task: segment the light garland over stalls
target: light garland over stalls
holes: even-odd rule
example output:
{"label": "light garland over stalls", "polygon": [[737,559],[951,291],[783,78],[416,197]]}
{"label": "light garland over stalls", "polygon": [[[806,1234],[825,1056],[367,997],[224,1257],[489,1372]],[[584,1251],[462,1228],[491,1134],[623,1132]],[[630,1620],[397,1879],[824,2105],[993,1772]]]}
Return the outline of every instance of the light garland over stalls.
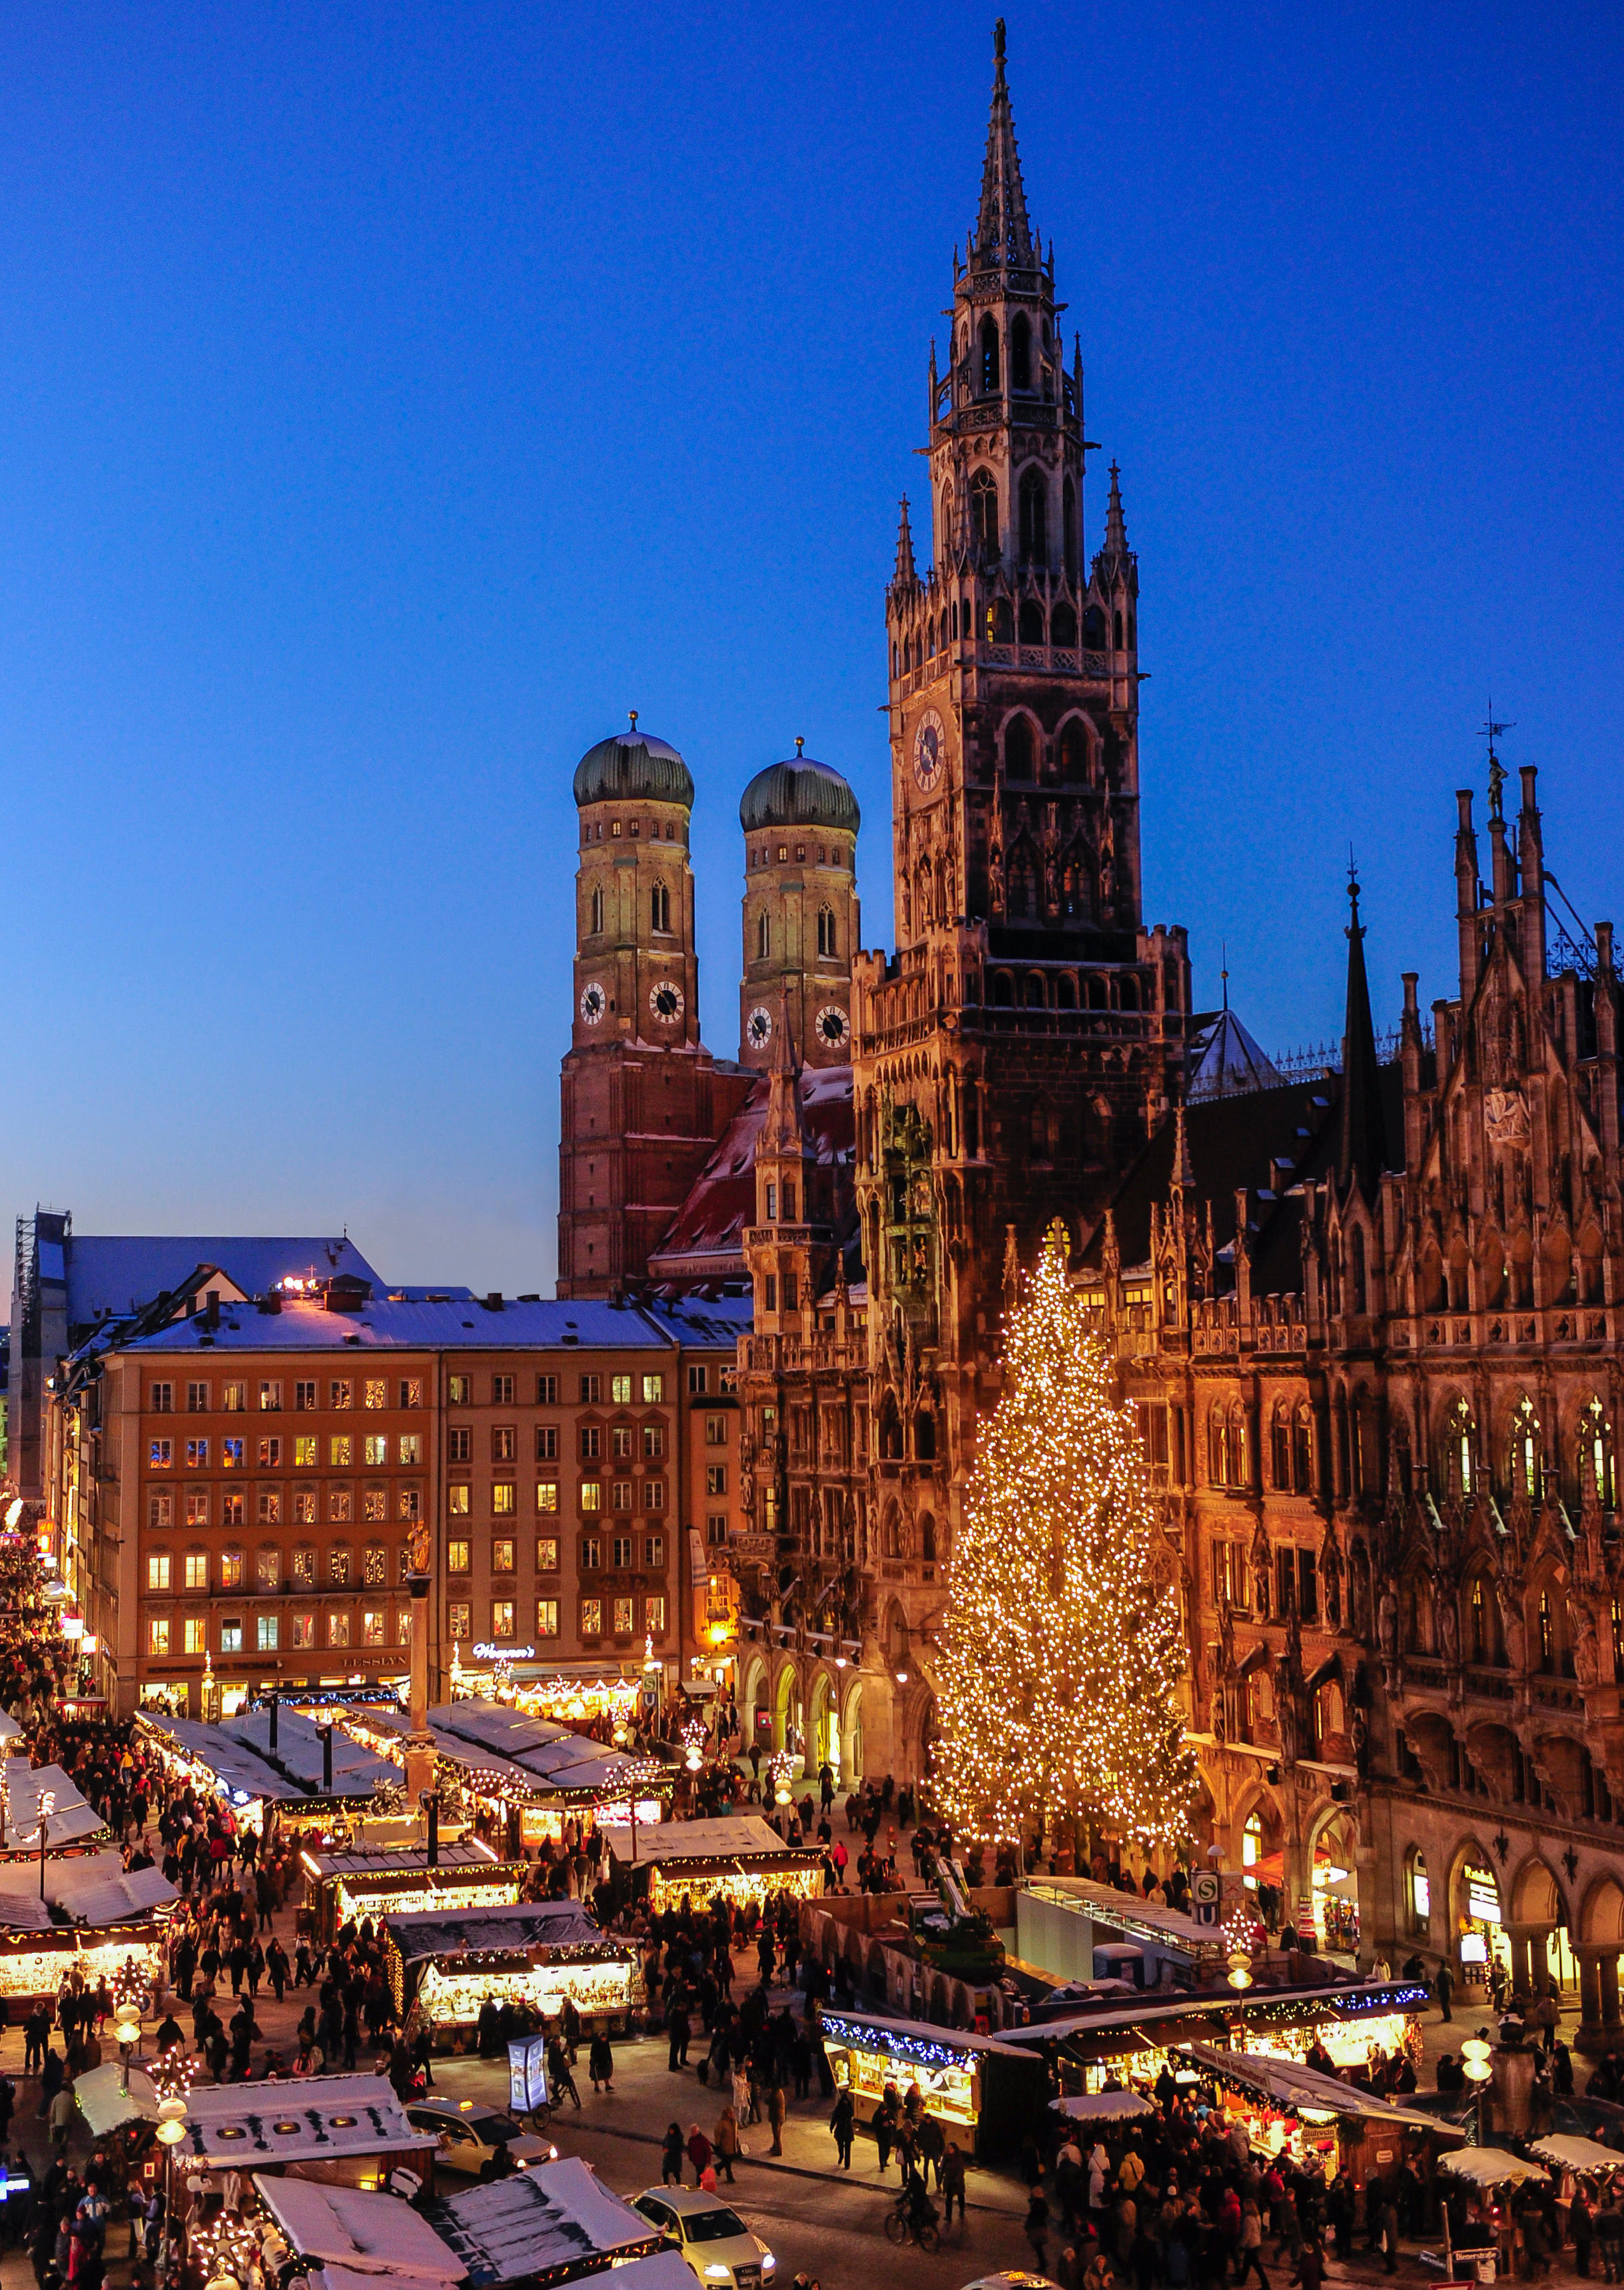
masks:
{"label": "light garland over stalls", "polygon": [[1024,1298],[1005,1318],[1003,1397],[983,1429],[953,1560],[935,1683],[940,1727],[936,1794],[959,1833],[996,1842],[1019,1840],[1040,1817],[1053,1830],[1088,1822],[1115,1839],[1164,1847],[1185,1840],[1197,1774],[1173,1695],[1186,1665],[1177,1583],[1156,1583],[1157,1525],[1132,1410],[1114,1401],[1112,1360],[1067,1278],[1064,1229],[1056,1221],[1045,1237]]}

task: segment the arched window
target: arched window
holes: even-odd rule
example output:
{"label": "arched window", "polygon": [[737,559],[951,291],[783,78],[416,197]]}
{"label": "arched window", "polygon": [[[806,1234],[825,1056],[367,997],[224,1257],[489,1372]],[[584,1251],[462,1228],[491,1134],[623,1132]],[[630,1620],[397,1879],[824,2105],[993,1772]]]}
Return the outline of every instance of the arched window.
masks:
{"label": "arched window", "polygon": [[760,961],[768,960],[770,954],[770,925],[768,913],[764,909],[757,915],[756,928],[756,958]]}
{"label": "arched window", "polygon": [[1558,1652],[1555,1620],[1548,1588],[1542,1588],[1539,1593],[1537,1611],[1538,1658],[1540,1672],[1548,1675],[1554,1674],[1557,1667]]}
{"label": "arched window", "polygon": [[1046,491],[1041,472],[1029,468],[1022,476],[1020,487],[1020,544],[1021,563],[1043,566],[1047,564],[1046,522]]}
{"label": "arched window", "polygon": [[834,957],[837,952],[836,917],[832,909],[825,905],[820,909],[817,919],[817,949],[820,957]]}
{"label": "arched window", "polygon": [[1087,781],[1089,766],[1089,743],[1082,724],[1075,719],[1064,725],[1060,741],[1061,775],[1068,783],[1079,784]]}
{"label": "arched window", "polygon": [[1531,1503],[1539,1503],[1542,1495],[1542,1458],[1540,1421],[1531,1399],[1524,1395],[1516,1405],[1512,1419],[1508,1478],[1512,1495],[1525,1494]]}
{"label": "arched window", "polygon": [[980,331],[981,362],[981,395],[996,396],[1000,387],[1000,366],[998,330],[995,318],[990,314],[983,319]]}
{"label": "arched window", "polygon": [[1107,624],[1103,610],[1096,604],[1090,604],[1084,613],[1083,640],[1085,649],[1102,652],[1107,647]]}
{"label": "arched window", "polygon": [[1062,601],[1055,606],[1051,616],[1051,640],[1055,646],[1068,649],[1076,647],[1077,626],[1075,612],[1069,605]]}
{"label": "arched window", "polygon": [[1242,1840],[1243,1879],[1244,1887],[1256,1891],[1260,1881],[1257,1872],[1258,1866],[1264,1856],[1264,1843],[1261,1819],[1255,1810],[1248,1818],[1244,1828]]}
{"label": "arched window", "polygon": [[1283,1402],[1277,1402],[1272,1413],[1270,1428],[1271,1472],[1274,1485],[1278,1490],[1288,1493],[1292,1486],[1291,1427],[1289,1413]]}
{"label": "arched window", "polygon": [[654,932],[668,933],[670,928],[668,888],[663,884],[656,882],[651,888],[651,926]]}
{"label": "arched window", "polygon": [[972,548],[983,559],[996,559],[1000,555],[998,506],[996,481],[988,470],[980,468],[971,479],[970,500]]}
{"label": "arched window", "polygon": [[1468,1500],[1476,1490],[1475,1425],[1467,1402],[1462,1397],[1454,1402],[1446,1417],[1444,1434],[1444,1463],[1450,1492]]}
{"label": "arched window", "polygon": [[1116,649],[1122,650],[1124,642],[1124,624],[1122,612],[1118,609],[1114,615],[1114,645]]}
{"label": "arched window", "polygon": [[1004,733],[1004,761],[1006,775],[1012,780],[1029,780],[1034,775],[1034,755],[1035,744],[1029,718],[1018,715],[1009,724]]}
{"label": "arched window", "polygon": [[1034,871],[1029,853],[1022,847],[1017,850],[1011,860],[1008,878],[1007,911],[1011,919],[1028,919],[1034,913],[1036,891]]}
{"label": "arched window", "polygon": [[601,887],[596,887],[591,893],[590,912],[591,916],[590,933],[595,935],[602,933],[604,926],[604,893]]}
{"label": "arched window", "polygon": [[999,597],[988,607],[990,640],[1000,645],[1012,644],[1014,633],[1013,618],[1010,604],[1006,597]]}
{"label": "arched window", "polygon": [[1120,981],[1119,1005],[1124,1011],[1137,1011],[1140,1005],[1140,982],[1133,975],[1124,975]]}
{"label": "arched window", "polygon": [[1311,1405],[1306,1400],[1301,1400],[1295,1406],[1292,1420],[1292,1491],[1300,1493],[1311,1493],[1313,1490],[1313,1423]]}
{"label": "arched window", "polygon": [[1013,981],[1007,972],[995,973],[993,983],[993,1006],[996,1008],[1008,1008],[1013,1006]]}
{"label": "arched window", "polygon": [[1076,980],[1068,973],[1064,973],[1057,980],[1056,998],[1056,1006],[1061,1010],[1075,1011],[1077,1005]]}
{"label": "arched window", "polygon": [[1354,1316],[1363,1316],[1367,1312],[1366,1290],[1366,1263],[1364,1235],[1361,1227],[1355,1225],[1351,1236],[1350,1258],[1350,1293],[1349,1309]]}
{"label": "arched window", "polygon": [[934,1416],[929,1409],[921,1409],[916,1416],[915,1453],[916,1461],[934,1461],[936,1451],[936,1429]]}
{"label": "arched window", "polygon": [[[1044,978],[1038,972],[1028,974],[1026,984],[1026,1004],[1029,1009],[1041,1009],[1047,1006]],[[1047,1139],[1047,1114],[1040,1108],[1034,1110],[1035,1136],[1040,1145],[1046,1148]]]}
{"label": "arched window", "polygon": [[[935,1521],[932,1516],[927,1512],[921,1524],[921,1557],[924,1564],[933,1566],[937,1559],[937,1539]],[[934,1453],[934,1432],[933,1419],[922,1415],[921,1421],[922,1433],[925,1424],[930,1426],[932,1444],[928,1453],[932,1457]],[[918,1450],[920,1460],[926,1460],[927,1451],[922,1445]]]}
{"label": "arched window", "polygon": [[1615,1463],[1611,1425],[1599,1397],[1593,1397],[1581,1411],[1580,1432],[1581,1481],[1581,1500],[1586,1488],[1593,1488],[1597,1504],[1604,1509],[1616,1509]]}
{"label": "arched window", "polygon": [[1078,557],[1077,544],[1076,492],[1074,482],[1068,476],[1064,484],[1062,496],[1062,539],[1065,569],[1068,579],[1076,581]]}
{"label": "arched window", "polygon": [[1016,316],[1011,326],[1010,352],[1011,389],[1024,392],[1031,388],[1031,338],[1029,322],[1022,312]]}
{"label": "arched window", "polygon": [[1042,605],[1035,598],[1028,597],[1020,605],[1019,617],[1019,640],[1023,647],[1041,647],[1045,641]]}
{"label": "arched window", "polygon": [[1468,1643],[1470,1660],[1475,1665],[1486,1665],[1492,1661],[1493,1652],[1493,1635],[1484,1577],[1480,1573],[1473,1580],[1468,1603]]}

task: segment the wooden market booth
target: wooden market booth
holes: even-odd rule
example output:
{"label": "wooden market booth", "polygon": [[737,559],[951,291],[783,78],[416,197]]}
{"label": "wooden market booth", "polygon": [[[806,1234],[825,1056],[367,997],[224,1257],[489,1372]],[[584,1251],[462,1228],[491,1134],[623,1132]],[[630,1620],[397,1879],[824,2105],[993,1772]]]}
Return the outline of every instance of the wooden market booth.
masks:
{"label": "wooden market booth", "polygon": [[436,1861],[431,1866],[426,1846],[416,1846],[328,1852],[304,1850],[300,1855],[319,1944],[329,1945],[342,1925],[352,1919],[517,1903],[526,1871],[522,1864],[502,1862],[479,1839],[467,1838],[438,1846]]}
{"label": "wooden market booth", "polygon": [[1047,2067],[1039,2054],[997,2038],[939,2029],[932,2024],[823,2006],[818,2013],[824,2046],[838,2089],[850,2090],[859,2124],[870,2123],[890,2084],[901,2102],[916,2086],[926,2113],[940,2122],[946,2136],[967,2143],[972,2158],[982,2162],[1018,2151],[1024,2137],[1042,2122],[1051,2093]]}
{"label": "wooden market booth", "polygon": [[784,1892],[803,1902],[820,1899],[826,1887],[822,1853],[790,1846],[759,1815],[748,1813],[668,1822],[652,1830],[617,1830],[611,1840],[614,1860],[636,1881],[638,1871],[647,1870],[647,1902],[652,1916],[687,1902],[697,1910],[723,1896],[732,1905],[757,1903]]}
{"label": "wooden market booth", "polygon": [[646,1999],[638,1945],[603,1933],[579,1902],[564,1900],[388,1915],[383,1926],[386,1966],[402,2024],[414,2009],[428,2019],[437,2034],[474,2029],[487,2001],[528,2007],[549,2022],[557,2018],[568,1996],[588,2029],[623,2035]]}
{"label": "wooden market booth", "polygon": [[1188,2046],[1188,2055],[1217,2088],[1227,2120],[1244,2125],[1254,2152],[1271,2158],[1284,2152],[1300,2164],[1320,2163],[1328,2181],[1340,2171],[1362,2189],[1367,2178],[1412,2162],[1430,2191],[1441,2149],[1462,2145],[1468,2134],[1446,2121],[1411,2110],[1369,2090],[1287,2060],[1260,2053],[1235,2052],[1196,2041]]}

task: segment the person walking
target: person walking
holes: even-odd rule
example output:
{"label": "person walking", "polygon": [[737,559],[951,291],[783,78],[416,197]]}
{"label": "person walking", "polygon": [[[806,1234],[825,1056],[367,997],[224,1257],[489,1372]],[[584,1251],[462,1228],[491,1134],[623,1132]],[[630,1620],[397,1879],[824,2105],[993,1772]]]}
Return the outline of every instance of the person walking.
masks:
{"label": "person walking", "polygon": [[686,2146],[687,2156],[693,2167],[695,2187],[700,2185],[705,2172],[711,2164],[713,2150],[710,2142],[697,2122],[692,2125]]}
{"label": "person walking", "polygon": [[605,2094],[612,2091],[613,2065],[612,2053],[608,2036],[600,2030],[595,2031],[590,2040],[588,2051],[588,2070],[595,2094],[599,2090],[600,2083]]}
{"label": "person walking", "polygon": [[713,2130],[713,2152],[718,2175],[724,2175],[730,2185],[735,2183],[734,2162],[741,2149],[741,2140],[737,2120],[731,2104],[724,2103]]}
{"label": "person walking", "polygon": [[683,2170],[685,2155],[684,2142],[678,2124],[674,2121],[669,2124],[662,2143],[662,2184],[682,2186]]}
{"label": "person walking", "polygon": [[956,2200],[961,2228],[965,2227],[965,2191],[966,2172],[965,2158],[956,2140],[948,2141],[940,2167],[939,2186],[944,2198],[945,2211],[944,2224],[951,2224],[954,2205]]}
{"label": "person walking", "polygon": [[768,2094],[767,2111],[772,2135],[771,2155],[780,2156],[783,2153],[781,2134],[786,2114],[786,2097],[781,2082],[775,2071]]}
{"label": "person walking", "polygon": [[850,2090],[844,2087],[838,2092],[829,2124],[836,2145],[838,2167],[849,2171],[852,2165],[852,2154],[855,2127],[855,2110]]}
{"label": "person walking", "polygon": [[1435,1988],[1442,2020],[1448,2024],[1453,2022],[1451,2007],[1452,1991],[1452,1978],[1447,1958],[1444,1958],[1440,1962],[1435,1982]]}
{"label": "person walking", "polygon": [[1261,2259],[1262,2229],[1257,2200],[1249,2197],[1243,2205],[1237,2248],[1239,2262],[1235,2279],[1236,2286],[1245,2282],[1250,2274],[1254,2273],[1261,2290],[1270,2290]]}
{"label": "person walking", "polygon": [[1050,2222],[1049,2206],[1040,2186],[1032,2190],[1023,2230],[1033,2254],[1035,2272],[1042,2278],[1048,2275],[1047,2242]]}

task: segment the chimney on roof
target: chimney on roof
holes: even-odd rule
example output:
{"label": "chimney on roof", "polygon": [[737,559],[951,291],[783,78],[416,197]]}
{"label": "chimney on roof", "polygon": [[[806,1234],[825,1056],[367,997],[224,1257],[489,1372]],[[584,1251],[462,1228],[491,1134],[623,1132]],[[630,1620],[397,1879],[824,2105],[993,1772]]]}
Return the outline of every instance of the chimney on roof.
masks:
{"label": "chimney on roof", "polygon": [[483,1301],[485,1309],[492,1311],[500,1311],[503,1309],[503,1297],[501,1292],[489,1292]]}

